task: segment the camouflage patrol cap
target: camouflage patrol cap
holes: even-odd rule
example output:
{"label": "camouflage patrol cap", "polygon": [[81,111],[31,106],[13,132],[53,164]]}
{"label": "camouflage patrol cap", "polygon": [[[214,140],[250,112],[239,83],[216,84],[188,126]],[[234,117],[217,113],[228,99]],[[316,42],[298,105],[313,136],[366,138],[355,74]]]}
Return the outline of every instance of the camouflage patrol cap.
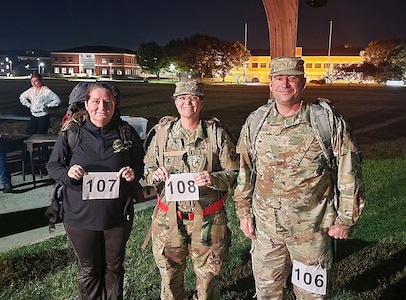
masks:
{"label": "camouflage patrol cap", "polygon": [[190,95],[203,96],[203,84],[201,81],[195,80],[191,80],[193,81],[180,81],[175,84],[175,91],[172,97],[176,97],[176,96],[189,94]]}
{"label": "camouflage patrol cap", "polygon": [[303,75],[304,73],[304,62],[302,59],[295,57],[279,57],[271,60],[270,67],[270,75]]}

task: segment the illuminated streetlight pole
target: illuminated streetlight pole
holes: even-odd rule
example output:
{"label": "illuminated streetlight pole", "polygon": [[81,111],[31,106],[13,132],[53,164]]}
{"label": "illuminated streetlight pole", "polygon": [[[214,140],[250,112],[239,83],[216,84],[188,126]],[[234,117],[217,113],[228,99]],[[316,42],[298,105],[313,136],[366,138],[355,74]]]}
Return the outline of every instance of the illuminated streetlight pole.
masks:
{"label": "illuminated streetlight pole", "polygon": [[6,65],[6,68],[9,69],[9,72],[7,72],[7,76],[12,76],[12,62],[7,56],[6,59],[6,63],[8,63],[8,65]]}
{"label": "illuminated streetlight pole", "polygon": [[332,34],[332,20],[330,20],[329,32],[328,49],[328,62],[327,77],[330,82],[331,85],[332,81],[330,77],[330,69],[331,69],[330,65],[331,61],[330,60],[331,52]]}
{"label": "illuminated streetlight pole", "polygon": [[[244,30],[244,45],[247,51],[247,23],[245,23]],[[244,83],[248,82],[247,81],[247,75],[246,70],[247,66],[247,62],[245,62],[243,63],[244,71]]]}

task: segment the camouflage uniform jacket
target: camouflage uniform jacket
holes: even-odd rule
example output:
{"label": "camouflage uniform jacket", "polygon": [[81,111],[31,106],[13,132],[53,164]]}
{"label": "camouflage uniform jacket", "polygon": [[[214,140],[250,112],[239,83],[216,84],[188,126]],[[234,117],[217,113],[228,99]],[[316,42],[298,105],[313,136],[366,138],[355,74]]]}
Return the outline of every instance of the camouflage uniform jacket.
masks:
{"label": "camouflage uniform jacket", "polygon": [[[239,161],[235,149],[235,145],[230,137],[224,129],[220,127],[218,122],[213,119],[201,121],[196,130],[192,132],[188,132],[181,124],[180,120],[170,117],[163,117],[155,127],[156,134],[152,139],[146,155],[144,159],[145,164],[144,173],[146,183],[150,185],[154,185],[152,177],[153,173],[160,165],[158,157],[159,155],[159,147],[164,147],[164,157],[163,164],[168,170],[170,174],[174,174],[194,172],[200,172],[206,170],[212,170],[211,174],[213,183],[211,187],[200,187],[200,198],[199,203],[203,209],[213,202],[217,200],[235,184],[239,166]],[[193,204],[189,201],[178,201],[178,210],[186,212],[193,211]],[[164,186],[162,182],[157,188],[162,201],[166,203]],[[158,130],[164,130],[167,132],[165,141],[158,141]],[[212,159],[212,165],[209,165],[207,148],[211,143]],[[209,143],[208,130],[212,130],[215,142]]]}
{"label": "camouflage uniform jacket", "polygon": [[[310,104],[303,103],[298,113],[290,117],[284,117],[278,113],[274,104],[259,132],[254,144],[256,155],[255,161],[249,154],[250,148],[250,126],[255,112],[250,114],[243,126],[237,148],[237,152],[240,156],[240,168],[234,197],[238,218],[255,217],[256,224],[271,232],[278,233],[296,234],[317,232],[334,224],[345,226],[352,226],[356,221],[361,213],[365,203],[364,196],[364,187],[361,169],[361,156],[348,124],[344,121],[342,117],[328,111],[329,126],[334,129],[332,136],[332,147],[336,167],[335,171],[336,175],[332,176],[332,169],[328,167],[327,163],[310,122]],[[338,196],[335,201],[333,181],[335,176],[338,180],[337,188]]]}

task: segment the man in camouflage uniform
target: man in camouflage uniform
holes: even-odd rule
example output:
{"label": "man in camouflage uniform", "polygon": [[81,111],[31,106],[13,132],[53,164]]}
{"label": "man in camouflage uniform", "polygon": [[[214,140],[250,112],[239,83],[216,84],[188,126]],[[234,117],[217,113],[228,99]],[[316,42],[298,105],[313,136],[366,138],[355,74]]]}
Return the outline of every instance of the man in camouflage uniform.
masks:
{"label": "man in camouflage uniform", "polygon": [[[148,184],[155,186],[158,196],[158,202],[152,218],[152,235],[153,253],[162,278],[161,287],[161,299],[187,299],[188,295],[184,287],[184,277],[187,255],[190,254],[196,276],[196,286],[195,299],[220,299],[219,285],[220,275],[225,269],[229,260],[230,231],[227,226],[227,219],[224,203],[227,198],[227,192],[235,183],[239,166],[239,161],[235,149],[235,142],[217,119],[201,119],[200,112],[204,105],[202,83],[198,81],[179,81],[176,86],[173,98],[181,118],[165,117],[154,127],[156,133],[151,140],[145,159],[145,179]],[[169,201],[164,182],[171,179],[171,174],[193,173],[191,181],[199,188],[199,201]]]}
{"label": "man in camouflage uniform", "polygon": [[[258,299],[282,299],[285,293],[286,281],[294,265],[292,278],[301,282],[294,284],[294,291],[297,299],[323,299],[323,294],[315,292],[306,285],[326,286],[327,272],[333,261],[331,238],[344,239],[348,237],[350,230],[357,220],[365,204],[360,153],[348,125],[341,117],[326,109],[328,128],[334,129],[331,135],[331,144],[334,157],[335,167],[329,167],[329,163],[324,155],[316,133],[311,126],[311,105],[301,97],[305,86],[303,59],[282,57],[271,60],[270,89],[274,98],[269,112],[260,127],[255,140],[251,141],[251,132],[256,112],[251,113],[243,126],[237,148],[240,158],[240,168],[234,198],[241,229],[252,241],[252,263]],[[297,262],[309,267],[313,273],[295,266]],[[322,271],[326,273],[318,276],[310,275]]]}

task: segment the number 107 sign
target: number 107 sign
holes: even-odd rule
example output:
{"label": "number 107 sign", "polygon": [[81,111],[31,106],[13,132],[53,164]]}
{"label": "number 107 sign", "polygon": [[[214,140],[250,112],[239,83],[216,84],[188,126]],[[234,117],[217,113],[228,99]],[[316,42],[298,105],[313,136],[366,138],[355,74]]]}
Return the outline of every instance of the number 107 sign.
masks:
{"label": "number 107 sign", "polygon": [[169,201],[194,200],[199,200],[199,189],[195,182],[193,178],[195,177],[196,173],[184,173],[180,174],[170,174],[169,178],[165,183],[165,190],[166,200]]}

